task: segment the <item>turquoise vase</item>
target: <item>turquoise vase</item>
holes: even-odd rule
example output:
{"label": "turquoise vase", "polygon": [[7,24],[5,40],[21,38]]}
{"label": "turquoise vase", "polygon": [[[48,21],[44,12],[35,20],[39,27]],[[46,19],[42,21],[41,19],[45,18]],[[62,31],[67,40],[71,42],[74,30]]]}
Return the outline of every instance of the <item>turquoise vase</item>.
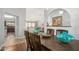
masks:
{"label": "turquoise vase", "polygon": [[35,27],[33,31],[34,34],[38,34],[40,32],[40,28],[39,27]]}
{"label": "turquoise vase", "polygon": [[74,36],[70,35],[66,32],[64,32],[62,33],[57,35],[57,40],[58,40],[63,43],[66,44],[70,43],[71,42],[75,39]]}

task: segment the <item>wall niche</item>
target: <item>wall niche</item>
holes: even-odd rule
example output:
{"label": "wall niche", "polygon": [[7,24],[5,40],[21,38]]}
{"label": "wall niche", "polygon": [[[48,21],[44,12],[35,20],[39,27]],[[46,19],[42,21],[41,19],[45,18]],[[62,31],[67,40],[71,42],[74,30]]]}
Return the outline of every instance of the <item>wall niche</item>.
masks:
{"label": "wall niche", "polygon": [[66,26],[64,27],[69,26],[67,27],[71,26],[71,17],[68,11],[64,9],[58,9],[60,8],[56,9],[53,9],[50,13],[49,11],[48,16],[47,25],[50,26],[58,26],[63,27]]}

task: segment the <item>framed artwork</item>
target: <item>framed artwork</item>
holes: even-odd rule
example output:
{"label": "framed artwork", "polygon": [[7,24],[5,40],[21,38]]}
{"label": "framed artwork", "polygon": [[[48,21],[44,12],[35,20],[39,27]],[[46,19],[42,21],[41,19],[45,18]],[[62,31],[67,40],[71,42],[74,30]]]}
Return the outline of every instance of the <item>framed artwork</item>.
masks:
{"label": "framed artwork", "polygon": [[62,26],[62,16],[56,16],[58,17],[53,17],[52,20],[52,25],[55,26]]}

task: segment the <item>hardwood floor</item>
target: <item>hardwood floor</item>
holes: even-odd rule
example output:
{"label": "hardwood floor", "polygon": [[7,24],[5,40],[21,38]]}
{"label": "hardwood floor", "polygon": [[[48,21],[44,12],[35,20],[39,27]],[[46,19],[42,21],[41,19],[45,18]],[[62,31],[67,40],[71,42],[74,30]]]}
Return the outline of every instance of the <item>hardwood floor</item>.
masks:
{"label": "hardwood floor", "polygon": [[5,51],[26,51],[27,50],[26,47],[26,43],[21,43],[17,44],[5,47]]}
{"label": "hardwood floor", "polygon": [[13,34],[9,34],[6,38],[7,39],[5,43],[4,50],[5,51],[26,51],[27,49],[27,45],[24,37],[24,39],[16,39],[14,35]]}

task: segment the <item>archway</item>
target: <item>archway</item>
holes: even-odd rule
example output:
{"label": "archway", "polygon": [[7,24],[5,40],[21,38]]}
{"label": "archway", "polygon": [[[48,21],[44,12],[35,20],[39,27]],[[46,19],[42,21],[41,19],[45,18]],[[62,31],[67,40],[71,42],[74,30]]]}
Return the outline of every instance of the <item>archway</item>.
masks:
{"label": "archway", "polygon": [[55,9],[51,11],[48,15],[48,21],[47,19],[48,25],[48,26],[52,26],[52,18],[56,18],[57,17],[62,16],[62,19],[61,26],[71,26],[71,17],[68,11],[67,10],[58,8],[59,9]]}

